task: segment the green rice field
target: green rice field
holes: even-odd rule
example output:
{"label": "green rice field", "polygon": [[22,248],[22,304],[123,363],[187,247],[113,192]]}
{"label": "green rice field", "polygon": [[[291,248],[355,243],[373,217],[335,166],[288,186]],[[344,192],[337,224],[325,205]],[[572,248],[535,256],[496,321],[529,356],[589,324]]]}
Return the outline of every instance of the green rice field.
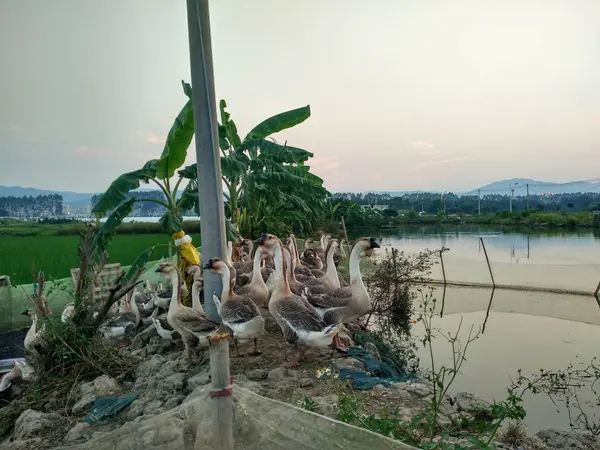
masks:
{"label": "green rice field", "polygon": [[[70,269],[79,266],[78,249],[79,237],[75,235],[62,236],[38,234],[34,236],[14,236],[0,235],[0,275],[9,275],[12,285],[33,283],[37,271],[43,270],[47,280],[70,277]],[[109,250],[109,262],[118,262],[125,266],[131,264],[142,251],[156,244],[172,244],[172,239],[166,234],[122,234],[115,236]],[[153,259],[159,259],[169,255],[169,248],[165,246],[156,249]],[[191,234],[194,244],[199,245],[200,238],[199,234]]]}

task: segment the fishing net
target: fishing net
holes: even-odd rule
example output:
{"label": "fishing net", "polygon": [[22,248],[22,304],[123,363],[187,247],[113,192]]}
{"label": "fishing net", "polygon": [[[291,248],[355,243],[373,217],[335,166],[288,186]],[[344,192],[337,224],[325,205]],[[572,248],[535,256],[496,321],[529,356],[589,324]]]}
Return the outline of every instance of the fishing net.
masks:
{"label": "fishing net", "polygon": [[[253,450],[264,449],[308,449],[321,450],[338,449],[343,450],[382,449],[398,450],[414,448],[363,429],[358,428],[291,405],[263,397],[240,385],[234,387],[233,435],[235,449]],[[207,388],[203,388],[177,408],[144,420],[126,423],[118,429],[107,433],[99,433],[86,443],[57,448],[55,450],[201,450],[212,450],[213,415],[214,405]]]}

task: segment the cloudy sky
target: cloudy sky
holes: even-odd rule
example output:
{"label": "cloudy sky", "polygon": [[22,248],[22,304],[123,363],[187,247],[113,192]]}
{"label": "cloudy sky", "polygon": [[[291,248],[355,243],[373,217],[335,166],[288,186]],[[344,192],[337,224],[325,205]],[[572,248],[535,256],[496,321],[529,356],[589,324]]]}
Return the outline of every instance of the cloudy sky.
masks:
{"label": "cloudy sky", "polygon": [[[303,124],[276,137],[314,152],[313,168],[331,190],[462,190],[504,178],[527,177],[550,181],[598,178],[600,147],[600,1],[594,0],[379,0],[368,2],[363,0],[211,0],[211,15],[217,98],[225,98],[242,133],[273,113],[310,104],[313,116]],[[190,80],[185,0],[1,0],[0,5],[0,184],[13,184],[59,190],[101,191],[121,172],[132,170],[160,154],[166,133],[185,100],[179,80]]]}

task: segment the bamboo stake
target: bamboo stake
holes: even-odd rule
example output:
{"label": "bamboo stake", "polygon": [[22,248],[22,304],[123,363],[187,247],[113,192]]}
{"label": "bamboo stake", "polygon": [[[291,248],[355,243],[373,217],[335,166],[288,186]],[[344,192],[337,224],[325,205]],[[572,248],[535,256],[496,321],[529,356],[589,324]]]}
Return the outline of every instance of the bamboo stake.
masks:
{"label": "bamboo stake", "polygon": [[349,241],[346,227],[344,217],[343,215],[341,218],[341,221],[345,237],[347,246],[350,254],[351,250],[350,241]]}
{"label": "bamboo stake", "polygon": [[443,253],[444,249],[440,250],[440,258],[442,270],[444,285],[446,285],[447,281],[445,269],[443,258]]}
{"label": "bamboo stake", "polygon": [[482,246],[487,263],[493,287],[494,287],[495,289],[496,285],[493,274],[490,261],[488,256],[486,248],[483,240],[481,236],[480,238],[480,241]]}
{"label": "bamboo stake", "polygon": [[229,358],[229,342],[232,337],[222,323],[215,332],[208,336],[210,347],[211,387],[210,394],[213,400],[213,429],[212,433],[213,445],[213,449],[218,450],[233,450],[234,446],[233,431],[233,418],[234,412],[232,392],[233,379],[230,375]]}

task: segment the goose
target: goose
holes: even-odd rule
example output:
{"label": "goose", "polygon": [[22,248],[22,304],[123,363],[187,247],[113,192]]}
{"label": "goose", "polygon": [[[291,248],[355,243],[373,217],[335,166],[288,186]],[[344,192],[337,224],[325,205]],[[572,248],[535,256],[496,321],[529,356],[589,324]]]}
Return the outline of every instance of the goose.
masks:
{"label": "goose", "polygon": [[305,281],[305,284],[311,292],[311,294],[323,294],[339,288],[341,287],[337,270],[333,261],[333,257],[335,250],[339,244],[335,238],[328,241],[327,254],[327,271],[323,277],[319,278],[309,279]]}
{"label": "goose", "polygon": [[25,336],[24,341],[24,348],[29,352],[39,352],[41,349],[41,335],[40,331],[37,326],[38,322],[38,316],[37,312],[32,309],[27,309],[21,314],[28,316],[32,319],[32,324]]}
{"label": "goose", "polygon": [[74,313],[75,309],[75,303],[73,302],[68,302],[64,307],[61,316],[61,322],[63,323],[67,323],[72,317]]}
{"label": "goose", "polygon": [[317,256],[323,261],[325,258],[325,250],[321,247],[321,243],[320,241],[319,246],[314,248],[310,247],[310,244],[314,244],[314,240],[311,238],[307,238],[304,243],[304,251],[309,250],[310,250],[314,251]]}
{"label": "goose", "polygon": [[114,338],[119,338],[125,335],[129,335],[136,331],[141,321],[141,316],[134,295],[135,292],[132,288],[126,295],[124,300],[120,305],[117,315],[105,321],[100,330],[106,339]]}
{"label": "goose", "polygon": [[34,374],[33,368],[25,361],[15,360],[14,365],[10,372],[4,374],[0,380],[0,396],[4,397],[14,381],[21,379],[28,381],[32,379]]}
{"label": "goose", "polygon": [[288,238],[288,245],[292,254],[291,255],[295,262],[294,267],[294,273],[300,276],[299,280],[303,282],[303,279],[314,277],[314,276],[311,272],[310,268],[306,267],[301,264],[300,258],[298,253],[297,242],[294,234],[290,234]]}
{"label": "goose", "polygon": [[[168,309],[174,291],[172,285],[168,286],[166,289],[162,287],[162,283],[159,283],[158,287],[155,292],[151,292],[151,300],[147,303],[143,305],[143,310],[152,310],[157,307],[164,309]],[[182,294],[183,298],[189,294],[187,287],[184,282],[181,287]]]}
{"label": "goose", "polygon": [[150,317],[155,327],[157,332],[160,337],[166,340],[174,340],[174,331],[165,328],[157,316],[158,310],[159,308],[155,309]]}
{"label": "goose", "polygon": [[201,313],[201,314],[205,314],[204,310],[201,303],[201,292],[203,289],[203,277],[202,268],[198,265],[192,265],[186,270],[187,274],[193,278],[192,291],[192,308]]}
{"label": "goose", "polygon": [[181,275],[179,270],[175,264],[171,263],[162,263],[156,270],[159,274],[170,277],[172,286],[174,287],[167,315],[167,320],[170,326],[181,335],[184,345],[184,351],[188,360],[192,361],[192,347],[196,338],[202,347],[208,346],[208,341],[207,336],[217,328],[218,324],[208,319],[205,315],[194,309],[183,305],[181,302]]}
{"label": "goose", "polygon": [[[365,237],[358,240],[352,248],[349,265],[350,279],[350,285],[347,287],[343,287],[321,295],[312,295],[308,296],[308,300],[315,308],[326,324],[347,323],[359,318],[368,312],[370,308],[370,297],[364,285],[360,271],[360,259],[362,255],[370,256],[374,248],[380,248],[379,244],[372,238]],[[334,339],[334,345],[341,350],[345,350],[337,336]]]}
{"label": "goose", "polygon": [[301,263],[305,266],[309,268],[312,274],[316,277],[322,277],[325,273],[323,270],[323,263],[321,259],[317,254],[314,249],[304,249],[301,259]]}
{"label": "goose", "polygon": [[277,283],[269,303],[269,310],[281,329],[286,342],[295,348],[291,360],[284,362],[284,366],[290,368],[298,366],[305,353],[306,349],[298,346],[325,347],[331,345],[333,338],[339,330],[340,324],[327,325],[318,315],[315,309],[302,297],[292,293],[288,282],[283,252],[283,245],[279,238],[271,234],[263,234],[256,242],[274,256]]}
{"label": "goose", "polygon": [[296,295],[300,295],[306,297],[310,295],[310,291],[304,283],[297,280],[294,271],[295,261],[291,254],[289,250],[284,246],[283,250],[286,267],[287,277],[289,286],[292,293]]}
{"label": "goose", "polygon": [[266,307],[269,292],[266,284],[262,277],[260,264],[266,255],[262,248],[258,248],[254,254],[253,263],[253,268],[252,277],[250,283],[242,287],[233,289],[236,295],[249,296],[257,305]]}
{"label": "goose", "polygon": [[265,323],[255,302],[247,295],[239,295],[234,292],[230,277],[230,273],[231,267],[223,260],[219,258],[211,258],[206,264],[204,268],[212,272],[221,276],[223,287],[220,299],[216,294],[212,295],[219,314],[224,324],[233,331],[234,341],[237,356],[240,356],[238,342],[253,340],[254,344],[254,351],[249,354],[254,355],[259,355],[258,344],[258,337],[264,333],[264,329]]}

